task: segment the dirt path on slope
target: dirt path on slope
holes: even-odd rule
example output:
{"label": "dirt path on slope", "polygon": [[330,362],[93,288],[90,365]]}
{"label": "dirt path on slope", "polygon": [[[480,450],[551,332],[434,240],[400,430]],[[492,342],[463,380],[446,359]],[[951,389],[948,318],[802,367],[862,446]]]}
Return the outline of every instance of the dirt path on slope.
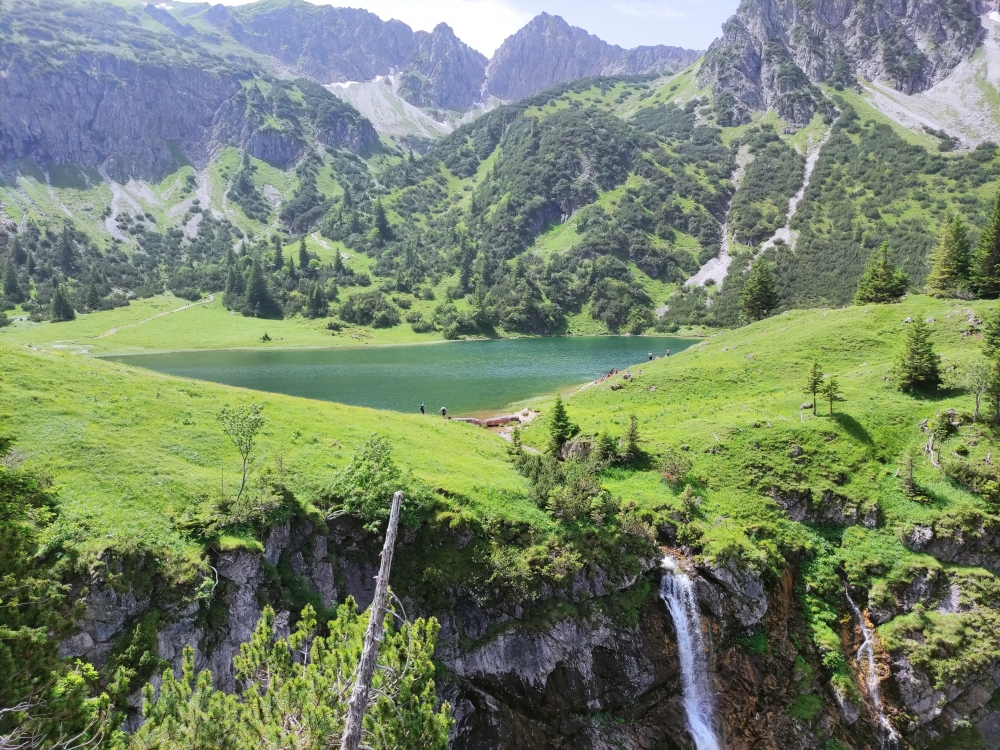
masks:
{"label": "dirt path on slope", "polygon": [[100,339],[112,336],[121,330],[141,325],[164,316],[182,311],[198,305],[208,304],[214,300],[214,295],[210,295],[206,298],[180,307],[173,310],[166,311],[134,323],[113,328],[99,335],[90,338]]}

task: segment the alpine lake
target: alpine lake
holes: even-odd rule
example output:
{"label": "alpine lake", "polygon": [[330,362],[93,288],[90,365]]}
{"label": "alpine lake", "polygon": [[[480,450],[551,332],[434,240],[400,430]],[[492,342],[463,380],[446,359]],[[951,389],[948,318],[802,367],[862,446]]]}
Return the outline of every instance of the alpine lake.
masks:
{"label": "alpine lake", "polygon": [[444,406],[449,416],[480,416],[523,407],[531,399],[590,382],[614,369],[641,368],[651,354],[657,357],[678,353],[698,342],[691,339],[639,336],[599,336],[478,340],[426,344],[319,349],[231,350],[195,351],[113,357],[117,361],[163,373],[257,390],[400,412],[417,412],[423,403],[428,413],[438,413]]}

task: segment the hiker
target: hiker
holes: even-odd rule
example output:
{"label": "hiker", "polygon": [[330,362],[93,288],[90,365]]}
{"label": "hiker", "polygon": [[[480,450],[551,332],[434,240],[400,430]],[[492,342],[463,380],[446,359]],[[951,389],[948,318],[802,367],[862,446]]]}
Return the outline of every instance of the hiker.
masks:
{"label": "hiker", "polygon": [[671,356],[671,350],[669,349],[666,350],[666,355],[664,356],[668,357]]}
{"label": "hiker", "polygon": [[653,361],[654,357],[654,353],[650,352],[648,354],[648,361]]}
{"label": "hiker", "polygon": [[420,408],[420,412],[422,415],[425,414],[425,404],[423,403],[421,403]]}
{"label": "hiker", "polygon": [[443,418],[446,417],[446,413],[447,411],[445,407],[441,407],[440,411],[441,415]]}

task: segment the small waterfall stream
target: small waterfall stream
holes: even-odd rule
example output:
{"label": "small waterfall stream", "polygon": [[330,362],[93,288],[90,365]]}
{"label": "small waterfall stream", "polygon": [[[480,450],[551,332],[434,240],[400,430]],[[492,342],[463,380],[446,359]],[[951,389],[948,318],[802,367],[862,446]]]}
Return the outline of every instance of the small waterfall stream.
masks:
{"label": "small waterfall stream", "polygon": [[863,636],[863,641],[857,652],[856,658],[859,665],[865,672],[870,701],[878,719],[878,739],[880,750],[893,750],[898,747],[900,737],[886,715],[881,700],[874,648],[873,633],[862,613],[851,597],[849,591],[845,589],[845,595]]}
{"label": "small waterfall stream", "polygon": [[720,745],[713,728],[713,699],[708,680],[708,665],[702,636],[701,623],[691,579],[679,569],[675,560],[669,556],[664,558],[662,565],[665,570],[660,587],[660,596],[668,608],[675,626],[681,671],[683,698],[687,719],[687,728],[694,740],[697,750],[720,750]]}

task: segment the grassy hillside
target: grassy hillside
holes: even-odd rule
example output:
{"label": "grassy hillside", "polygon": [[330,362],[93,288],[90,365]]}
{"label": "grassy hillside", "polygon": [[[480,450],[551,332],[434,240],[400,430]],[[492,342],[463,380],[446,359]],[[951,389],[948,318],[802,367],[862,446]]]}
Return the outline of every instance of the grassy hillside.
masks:
{"label": "grassy hillside", "polygon": [[521,497],[523,482],[506,461],[503,441],[484,430],[427,416],[423,418],[248,391],[162,376],[116,364],[60,352],[38,353],[0,343],[0,415],[5,433],[16,435],[32,467],[51,475],[58,485],[62,514],[53,542],[90,553],[106,548],[128,551],[150,549],[171,559],[197,560],[203,548],[175,528],[175,519],[217,496],[223,477],[230,486],[239,479],[239,456],[222,433],[215,416],[222,406],[252,401],[263,404],[267,425],[257,458],[261,469],[274,473],[280,456],[287,487],[306,503],[324,491],[333,474],[374,431],[390,438],[397,461],[429,484],[461,499],[455,502],[475,513],[547,526],[546,516]]}
{"label": "grassy hillside", "polygon": [[[644,471],[612,469],[601,474],[603,486],[677,528],[678,537],[716,565],[739,557],[762,572],[776,574],[790,561],[799,561],[799,597],[809,617],[815,643],[825,654],[841,652],[835,613],[842,609],[842,577],[875,607],[891,601],[920,575],[962,583],[963,612],[922,617],[903,613],[880,627],[886,643],[910,651],[930,673],[947,684],[985,667],[1000,651],[991,591],[1000,581],[994,573],[937,559],[907,547],[915,525],[931,528],[945,538],[964,538],[970,543],[1000,524],[993,500],[954,481],[958,467],[979,466],[996,445],[993,430],[969,423],[974,401],[961,387],[963,372],[981,348],[977,337],[964,335],[987,310],[984,303],[955,303],[915,296],[898,305],[790,312],[732,332],[716,335],[680,355],[643,365],[629,384],[618,378],[582,390],[567,401],[567,410],[584,435],[624,435],[630,415],[635,415],[648,463]],[[942,355],[946,385],[936,397],[917,398],[899,393],[889,373],[908,318],[932,319],[934,349]],[[841,381],[844,401],[835,403],[833,419],[821,402],[818,417],[800,406],[811,398],[802,392],[805,373],[813,360]],[[920,451],[930,436],[920,425],[951,409],[957,423],[941,449],[942,472]],[[807,523],[793,522],[773,499],[811,496]],[[663,456],[680,456],[689,466],[671,487],[659,476]],[[915,494],[907,495],[900,478],[907,448],[917,449]],[[702,500],[687,524],[680,496],[687,483]],[[540,448],[546,443],[546,423],[538,421],[525,430],[525,440]]]}

